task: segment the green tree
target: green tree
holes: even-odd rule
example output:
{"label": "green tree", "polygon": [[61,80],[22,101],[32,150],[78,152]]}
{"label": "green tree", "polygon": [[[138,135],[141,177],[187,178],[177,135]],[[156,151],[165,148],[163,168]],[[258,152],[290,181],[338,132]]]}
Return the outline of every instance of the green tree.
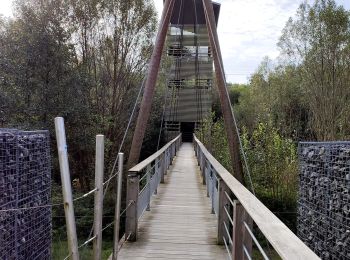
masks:
{"label": "green tree", "polygon": [[350,114],[348,102],[350,97],[350,65],[349,61],[350,53],[350,25],[349,12],[345,11],[342,6],[337,6],[334,0],[316,0],[313,6],[304,3],[299,7],[295,21],[291,17],[285,26],[279,45],[286,59],[299,67],[298,74],[302,81],[302,90],[301,94],[305,96],[305,101],[310,111],[310,127],[313,131],[319,140],[334,140],[338,138],[343,138],[349,134],[349,126],[345,123]]}

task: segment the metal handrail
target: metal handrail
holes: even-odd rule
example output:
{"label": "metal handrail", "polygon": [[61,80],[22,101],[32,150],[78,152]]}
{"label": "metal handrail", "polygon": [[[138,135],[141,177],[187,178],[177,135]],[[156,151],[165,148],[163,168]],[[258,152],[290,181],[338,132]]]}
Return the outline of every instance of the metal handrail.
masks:
{"label": "metal handrail", "polygon": [[181,138],[181,134],[178,135],[178,136],[169,142],[156,152],[130,169],[129,168],[129,172],[140,172],[150,164],[154,161],[170,147],[170,146]]}
{"label": "metal handrail", "polygon": [[[127,209],[126,215],[125,234],[126,232],[129,241],[137,241],[137,228],[139,219],[143,216],[144,212],[150,210],[151,199],[153,194],[157,194],[158,185],[164,181],[164,175],[166,175],[167,170],[172,163],[172,161],[181,144],[181,134],[169,142],[159,150],[138,164],[133,167],[128,171],[127,188],[127,196],[126,201],[134,203]],[[141,173],[146,171],[146,172],[142,177]],[[145,179],[147,183],[144,183]]]}
{"label": "metal handrail", "polygon": [[[233,194],[235,198],[243,207],[246,212],[282,259],[321,259],[308,247],[275,215],[258,199],[246,188],[212,156],[201,142],[194,135],[194,143],[196,155],[201,166],[201,170],[205,171],[206,166],[201,164],[209,164],[215,174],[217,174],[218,179],[224,183],[227,188],[227,190],[221,193],[223,194],[220,200],[227,199],[225,193],[229,192]],[[249,227],[248,223],[237,223],[238,220],[233,218],[237,226],[238,225]],[[243,244],[242,249],[244,255],[248,253],[246,245]],[[224,212],[224,205],[220,205],[219,201],[219,212]],[[233,200],[229,198],[229,203],[233,203]],[[218,223],[218,229],[222,224],[223,223]],[[206,174],[203,174],[203,178],[205,178]]]}

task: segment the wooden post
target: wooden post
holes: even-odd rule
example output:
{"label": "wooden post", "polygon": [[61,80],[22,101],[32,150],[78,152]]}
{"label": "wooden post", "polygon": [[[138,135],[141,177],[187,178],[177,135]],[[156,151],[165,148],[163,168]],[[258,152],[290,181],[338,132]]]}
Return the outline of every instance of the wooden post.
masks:
{"label": "wooden post", "polygon": [[197,158],[197,162],[198,166],[200,166],[200,162],[201,158],[200,160],[201,156],[201,151],[202,150],[198,149]]}
{"label": "wooden post", "polygon": [[209,185],[210,179],[209,181],[211,171],[212,169],[211,170],[211,166],[212,165],[208,164],[208,168],[207,172],[205,169],[204,176],[205,182],[204,180],[203,185],[206,185],[207,195],[208,199],[210,196],[209,189]]}
{"label": "wooden post", "polygon": [[113,260],[117,260],[118,256],[119,244],[119,238],[120,218],[121,199],[123,171],[123,166],[124,154],[119,152],[118,157],[118,178],[117,187],[116,202],[115,213],[114,234],[114,239],[113,256]]}
{"label": "wooden post", "polygon": [[211,214],[215,214],[215,210],[214,206],[215,200],[214,202],[215,197],[214,199],[214,194],[216,186],[216,181],[217,181],[215,177],[216,172],[214,171],[216,170],[212,170],[211,173],[212,180],[211,191]]}
{"label": "wooden post", "polygon": [[235,200],[234,203],[233,219],[234,223],[233,228],[233,235],[232,242],[233,240],[232,251],[232,256],[234,260],[238,260],[245,259],[244,256],[243,248],[244,242],[243,244],[244,239],[243,238],[244,228],[245,228],[243,223],[244,219],[244,209],[242,205],[241,205],[239,201]]}
{"label": "wooden post", "polygon": [[253,231],[253,221],[252,219],[244,208],[239,201],[235,200],[234,203],[234,210],[233,214],[234,216],[233,239],[232,256],[237,256],[232,259],[248,259],[244,253],[243,246],[245,247],[248,254],[252,257],[252,248],[253,244],[252,239],[243,222],[247,223],[248,227]]}
{"label": "wooden post", "polygon": [[55,125],[57,144],[62,185],[62,189],[63,195],[66,223],[69,252],[73,260],[79,260],[78,244],[74,212],[72,191],[71,184],[69,167],[67,150],[66,137],[64,125],[64,119],[61,117],[55,117]]}
{"label": "wooden post", "polygon": [[[247,228],[243,227],[243,243],[249,255],[252,256],[252,251],[253,243],[252,238],[249,233],[246,229]],[[244,211],[244,220],[247,224],[251,231],[252,230],[253,232],[253,221],[251,217],[249,215],[245,209]],[[244,259],[249,259],[246,257],[244,257]]]}
{"label": "wooden post", "polygon": [[161,181],[159,182],[164,183],[165,177],[165,170],[166,172],[165,165],[165,155],[164,152],[161,156],[160,163],[160,167]]}
{"label": "wooden post", "polygon": [[146,210],[146,211],[150,211],[150,207],[151,197],[152,196],[151,191],[151,173],[150,171],[151,167],[149,164],[146,168],[146,172],[147,176],[146,178],[148,187],[148,204]]}
{"label": "wooden post", "polygon": [[172,165],[173,161],[172,163],[173,159],[172,146],[171,146],[168,148],[169,152],[169,165]]}
{"label": "wooden post", "polygon": [[224,242],[223,237],[225,237],[226,241],[230,241],[226,238],[232,234],[227,234],[224,223],[226,223],[227,227],[230,225],[230,221],[227,212],[226,214],[226,210],[229,211],[228,209],[228,205],[230,205],[230,202],[227,197],[225,193],[225,192],[229,194],[230,194],[230,191],[225,182],[224,182],[220,177],[218,186],[219,190],[219,204],[218,221],[217,240],[218,244],[222,245]]}
{"label": "wooden post", "polygon": [[155,173],[154,177],[156,178],[156,188],[154,193],[155,195],[157,194],[157,190],[160,176],[159,177],[160,172],[159,169],[160,171],[159,164],[159,157],[155,159],[155,165],[154,170],[155,168]]}
{"label": "wooden post", "polygon": [[202,175],[202,184],[205,185],[206,185],[206,162],[205,157],[203,152],[200,152],[200,156],[199,163]]}
{"label": "wooden post", "polygon": [[[203,163],[203,167],[201,171],[202,175],[202,184],[205,185],[206,185],[207,180],[206,179],[206,164],[207,166],[206,161],[205,159],[201,162]],[[202,154],[202,158],[204,158],[204,154]],[[209,163],[208,166],[208,170],[210,166],[210,165]]]}
{"label": "wooden post", "polygon": [[167,176],[167,170],[169,169],[170,163],[170,154],[168,148],[165,153],[166,155],[166,164],[165,173]]}
{"label": "wooden post", "polygon": [[96,147],[95,170],[95,186],[97,190],[95,191],[94,198],[94,236],[95,238],[93,242],[93,250],[94,260],[99,260],[102,256],[102,228],[103,206],[103,190],[104,168],[104,135],[96,135]]}
{"label": "wooden post", "polygon": [[129,238],[128,241],[136,241],[137,239],[138,217],[137,206],[139,191],[139,177],[137,173],[131,172],[128,174],[127,183],[127,196],[126,200],[127,204],[126,205],[132,204],[127,208],[126,213],[126,225],[125,230],[126,238]]}

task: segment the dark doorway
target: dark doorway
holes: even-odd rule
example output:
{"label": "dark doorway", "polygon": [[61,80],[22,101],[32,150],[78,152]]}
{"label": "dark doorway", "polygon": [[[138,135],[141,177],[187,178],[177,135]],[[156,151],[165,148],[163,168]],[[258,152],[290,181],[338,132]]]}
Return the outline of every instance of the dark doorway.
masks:
{"label": "dark doorway", "polygon": [[195,123],[193,122],[181,122],[181,126],[182,140],[184,142],[192,142],[193,140],[193,136],[195,125]]}

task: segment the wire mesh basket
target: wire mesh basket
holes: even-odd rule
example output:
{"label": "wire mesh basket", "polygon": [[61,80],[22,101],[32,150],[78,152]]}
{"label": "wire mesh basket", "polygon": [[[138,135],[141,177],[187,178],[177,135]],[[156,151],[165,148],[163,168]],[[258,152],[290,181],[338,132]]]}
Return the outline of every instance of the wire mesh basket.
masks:
{"label": "wire mesh basket", "polygon": [[313,250],[323,259],[350,259],[350,152],[350,142],[301,142],[298,149],[300,165],[299,182],[298,215],[298,236]]}
{"label": "wire mesh basket", "polygon": [[51,209],[50,205],[51,197],[51,167],[50,158],[49,135],[48,131],[21,131],[13,129],[0,129],[0,241],[0,259],[50,259],[51,255]]}

